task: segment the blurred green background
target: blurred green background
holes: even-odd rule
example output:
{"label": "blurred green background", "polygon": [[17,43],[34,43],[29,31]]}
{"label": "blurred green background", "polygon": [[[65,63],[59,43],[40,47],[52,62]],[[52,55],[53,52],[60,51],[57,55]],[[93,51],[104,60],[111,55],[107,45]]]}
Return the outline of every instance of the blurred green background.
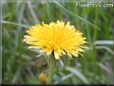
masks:
{"label": "blurred green background", "polygon": [[[2,25],[2,83],[15,84],[13,83],[20,84],[41,84],[41,82],[38,78],[39,74],[43,72],[44,72],[47,76],[48,72],[47,55],[38,54],[40,53],[36,50],[30,50],[28,49],[26,44],[22,41],[26,30],[31,26],[35,24],[43,22],[48,23],[52,21],[62,20],[66,22],[70,21],[72,25],[73,25],[82,32],[83,32],[84,36],[87,37],[88,45],[89,49],[86,50],[83,57],[79,55],[79,58],[71,58],[73,59],[66,58],[62,58],[62,60],[58,61],[57,60],[57,64],[56,71],[53,78],[53,84],[114,84],[114,49],[113,45],[114,23],[114,7],[84,7],[76,6],[75,2],[67,2],[63,0],[60,2],[55,1],[51,2],[46,2],[46,0],[38,2],[38,1],[33,2],[35,1],[30,0],[23,2],[25,1],[13,1],[15,2],[8,1],[3,0],[2,5],[2,21],[1,19]],[[38,56],[36,58],[36,55],[40,55]]]}

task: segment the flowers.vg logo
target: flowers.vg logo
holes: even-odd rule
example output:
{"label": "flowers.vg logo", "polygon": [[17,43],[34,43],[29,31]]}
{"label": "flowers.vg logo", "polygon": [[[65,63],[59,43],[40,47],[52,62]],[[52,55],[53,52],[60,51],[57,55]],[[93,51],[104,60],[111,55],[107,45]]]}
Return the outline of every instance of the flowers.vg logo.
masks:
{"label": "flowers.vg logo", "polygon": [[75,6],[84,7],[113,7],[113,3],[101,3],[103,2],[95,3],[89,3],[79,2],[74,3],[77,5]]}

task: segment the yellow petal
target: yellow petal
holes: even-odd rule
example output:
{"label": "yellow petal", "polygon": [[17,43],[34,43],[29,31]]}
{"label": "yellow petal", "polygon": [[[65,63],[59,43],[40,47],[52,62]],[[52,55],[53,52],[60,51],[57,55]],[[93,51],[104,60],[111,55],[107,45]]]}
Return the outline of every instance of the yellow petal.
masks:
{"label": "yellow petal", "polygon": [[56,52],[54,52],[55,59],[57,59],[57,61],[60,57],[58,53]]}

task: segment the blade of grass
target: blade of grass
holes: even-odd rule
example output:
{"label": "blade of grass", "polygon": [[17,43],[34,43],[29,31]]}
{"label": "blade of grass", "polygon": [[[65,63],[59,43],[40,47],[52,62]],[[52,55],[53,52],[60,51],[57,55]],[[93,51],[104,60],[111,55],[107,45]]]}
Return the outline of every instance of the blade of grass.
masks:
{"label": "blade of grass", "polygon": [[112,40],[98,40],[93,44],[98,45],[114,45],[114,41]]}
{"label": "blade of grass", "polygon": [[97,65],[107,72],[108,72],[108,68],[103,64],[102,63],[98,63]]}
{"label": "blade of grass", "polygon": [[66,12],[72,15],[73,16],[74,16],[83,21],[89,24],[98,30],[100,30],[100,28],[95,25],[87,20],[81,17],[76,14],[75,14],[71,11],[70,11],[59,4],[58,2],[54,1],[56,4],[57,5],[61,8]]}
{"label": "blade of grass", "polygon": [[1,23],[4,24],[9,24],[18,26],[26,28],[29,28],[31,26],[23,24],[19,24],[17,23],[4,20],[1,20]]}
{"label": "blade of grass", "polygon": [[32,77],[35,81],[38,81],[36,77],[33,73],[29,67],[26,67],[27,70]]}
{"label": "blade of grass", "polygon": [[104,49],[111,53],[113,56],[114,54],[113,49],[112,51],[109,47],[103,46],[96,46],[96,49]]}
{"label": "blade of grass", "polygon": [[20,70],[18,69],[15,74],[12,80],[12,84],[16,83],[20,76]]}
{"label": "blade of grass", "polygon": [[75,68],[70,67],[66,67],[66,71],[67,69],[68,71],[73,73],[83,82],[87,84],[89,83],[88,79],[78,70]]}
{"label": "blade of grass", "polygon": [[36,13],[35,13],[31,3],[31,1],[26,2],[28,3],[28,7],[30,10],[30,12],[34,21],[34,23],[39,23],[39,21],[37,17]]}
{"label": "blade of grass", "polygon": [[[71,73],[67,75],[62,77],[61,80],[61,81],[65,81],[65,80],[70,78],[71,77],[75,75],[74,73]],[[59,82],[59,81],[55,81],[54,84],[60,83]]]}

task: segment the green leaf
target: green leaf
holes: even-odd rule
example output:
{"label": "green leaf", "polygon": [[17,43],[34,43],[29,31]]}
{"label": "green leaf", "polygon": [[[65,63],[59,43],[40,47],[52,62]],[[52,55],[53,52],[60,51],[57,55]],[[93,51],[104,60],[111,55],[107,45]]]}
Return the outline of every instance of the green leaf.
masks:
{"label": "green leaf", "polygon": [[66,67],[66,71],[67,69],[68,71],[73,73],[83,82],[87,84],[90,82],[88,80],[78,69],[70,67]]}

